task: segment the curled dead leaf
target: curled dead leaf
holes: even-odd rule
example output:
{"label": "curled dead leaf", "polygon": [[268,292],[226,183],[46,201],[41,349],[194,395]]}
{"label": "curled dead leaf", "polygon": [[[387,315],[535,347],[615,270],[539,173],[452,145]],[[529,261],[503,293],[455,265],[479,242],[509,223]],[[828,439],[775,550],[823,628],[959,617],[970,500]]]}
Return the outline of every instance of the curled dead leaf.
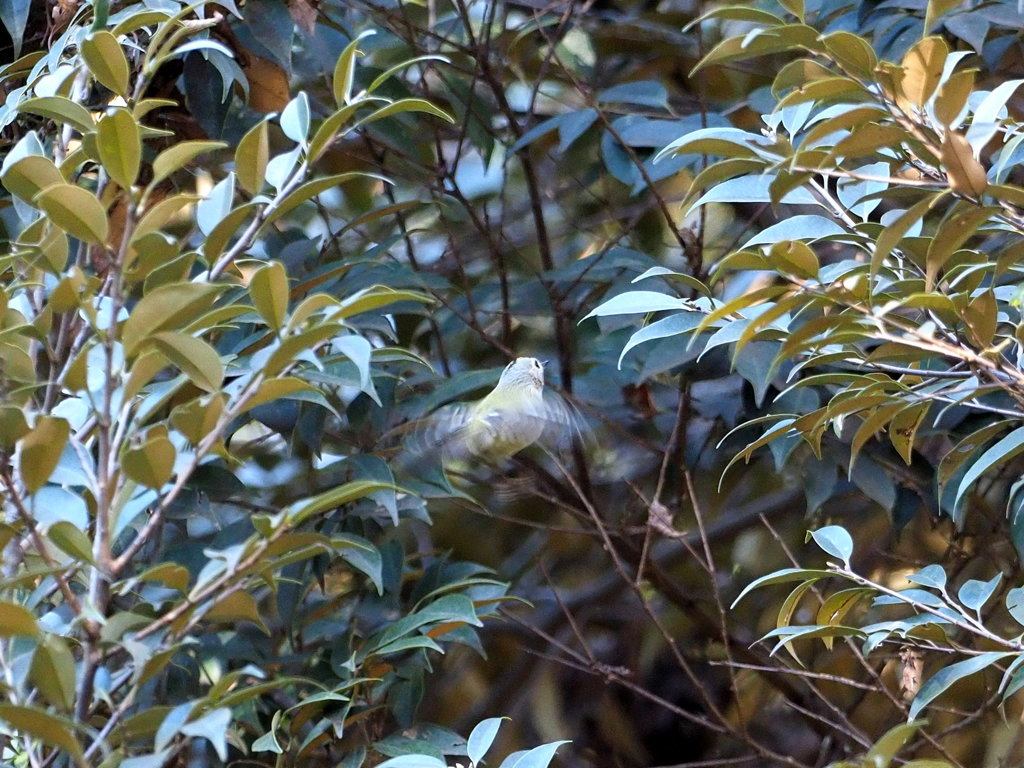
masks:
{"label": "curled dead leaf", "polygon": [[905,646],[899,650],[899,663],[897,673],[899,684],[900,694],[905,701],[909,701],[915,698],[921,686],[923,673],[924,660],[923,655],[918,649],[909,646]]}

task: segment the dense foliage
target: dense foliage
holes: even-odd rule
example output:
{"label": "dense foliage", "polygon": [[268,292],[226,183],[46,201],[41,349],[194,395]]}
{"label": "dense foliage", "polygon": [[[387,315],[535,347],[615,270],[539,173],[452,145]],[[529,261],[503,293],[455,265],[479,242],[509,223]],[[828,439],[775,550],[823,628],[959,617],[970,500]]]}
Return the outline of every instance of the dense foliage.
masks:
{"label": "dense foliage", "polygon": [[[811,765],[975,765],[1019,762],[1024,508],[1017,457],[1024,449],[1020,268],[1024,204],[1018,99],[1021,21],[1015,0],[971,6],[948,2],[581,3],[258,0],[213,3],[1,0],[1,190],[0,475],[4,569],[0,587],[0,760],[18,765],[440,765],[480,761],[495,740],[508,765],[648,765],[708,761]],[[587,434],[567,451],[531,447],[506,462],[441,461],[415,437],[436,408],[485,393],[512,356],[546,358],[548,383],[578,410]]]}

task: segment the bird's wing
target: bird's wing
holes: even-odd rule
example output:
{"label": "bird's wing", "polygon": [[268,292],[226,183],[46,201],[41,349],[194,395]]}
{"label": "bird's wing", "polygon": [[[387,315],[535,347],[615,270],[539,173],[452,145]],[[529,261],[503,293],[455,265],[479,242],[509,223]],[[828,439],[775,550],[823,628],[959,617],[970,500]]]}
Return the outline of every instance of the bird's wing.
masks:
{"label": "bird's wing", "polygon": [[472,403],[458,403],[442,407],[426,418],[410,438],[410,445],[415,452],[424,454],[439,451],[445,459],[465,458],[470,452],[467,440],[468,428],[473,423],[481,424],[486,430],[487,424],[487,414],[477,414]]}
{"label": "bird's wing", "polygon": [[544,421],[544,430],[540,439],[546,444],[561,449],[567,449],[576,440],[583,437],[585,425],[584,419],[578,409],[561,395],[553,390],[545,389],[544,394],[542,411],[540,416]]}

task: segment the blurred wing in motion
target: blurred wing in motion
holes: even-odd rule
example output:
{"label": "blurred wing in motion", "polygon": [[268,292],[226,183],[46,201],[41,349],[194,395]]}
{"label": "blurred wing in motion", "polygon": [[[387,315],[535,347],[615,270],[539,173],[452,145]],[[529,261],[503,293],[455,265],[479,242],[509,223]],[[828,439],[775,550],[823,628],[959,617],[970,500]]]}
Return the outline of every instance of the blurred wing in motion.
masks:
{"label": "blurred wing in motion", "polygon": [[478,456],[489,461],[498,461],[507,458],[535,442],[540,441],[546,446],[562,449],[571,445],[574,438],[581,434],[582,419],[573,407],[555,392],[545,391],[543,398],[534,402],[517,402],[514,407],[483,410],[476,404],[455,404],[443,407],[426,419],[423,426],[412,434],[411,447],[418,453],[440,452],[444,459],[462,459],[472,456]]}
{"label": "blurred wing in motion", "polygon": [[546,446],[564,450],[570,449],[574,441],[583,439],[585,424],[583,417],[579,410],[558,393],[547,388],[544,392],[544,430],[540,438],[541,442]]}

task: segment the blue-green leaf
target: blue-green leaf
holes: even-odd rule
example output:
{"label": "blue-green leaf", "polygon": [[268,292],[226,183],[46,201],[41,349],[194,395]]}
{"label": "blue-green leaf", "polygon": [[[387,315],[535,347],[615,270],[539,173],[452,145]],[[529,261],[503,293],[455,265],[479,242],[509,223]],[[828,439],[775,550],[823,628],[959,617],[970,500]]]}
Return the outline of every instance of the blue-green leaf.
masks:
{"label": "blue-green leaf", "polygon": [[936,564],[932,564],[913,574],[911,574],[906,577],[908,581],[927,587],[944,590],[945,588],[947,577],[943,568]]}
{"label": "blue-green leaf", "polygon": [[[995,467],[1008,461],[1024,451],[1024,426],[1008,434],[983,453],[976,461],[972,463],[961,481],[956,493],[954,501],[954,507],[959,508],[961,500],[967,490],[981,475]],[[956,521],[959,527],[962,523],[962,516],[958,515]]]}
{"label": "blue-green leaf", "polygon": [[625,103],[644,106],[668,108],[668,94],[664,85],[660,82],[651,80],[625,83],[600,91],[596,97],[597,101],[603,103]]}
{"label": "blue-green leaf", "polygon": [[506,718],[489,718],[478,723],[469,736],[467,742],[467,756],[472,764],[478,765],[492,744],[502,722]]}
{"label": "blue-green leaf", "polygon": [[[777,177],[770,174],[738,177],[717,184],[707,191],[688,209],[687,214],[707,203],[771,203],[770,187]],[[786,193],[780,201],[785,204],[802,205],[820,205],[811,192],[805,188],[799,187]]]}
{"label": "blue-green leaf", "polygon": [[739,250],[744,250],[753,245],[764,244],[772,244],[784,241],[807,240],[814,240],[830,236],[843,234],[847,231],[831,219],[822,216],[804,214],[786,218],[780,222],[760,231],[743,244]]}
{"label": "blue-green leaf", "polygon": [[998,573],[988,581],[984,581],[973,579],[966,581],[959,590],[958,597],[963,605],[978,613],[995,591],[1002,578],[1002,574]]}
{"label": "blue-green leaf", "polygon": [[913,719],[932,701],[960,679],[980,671],[1005,658],[1016,655],[1011,652],[988,652],[964,660],[945,667],[930,678],[921,688],[911,705],[909,711],[909,718]]}
{"label": "blue-green leaf", "polygon": [[570,742],[563,740],[539,746],[521,753],[516,753],[514,761],[511,755],[502,763],[501,768],[547,768],[553,758],[556,751],[561,745]]}
{"label": "blue-green leaf", "polygon": [[829,554],[841,559],[848,569],[853,550],[853,540],[849,533],[841,526],[834,525],[824,527],[811,532],[811,536],[818,545]]}
{"label": "blue-green leaf", "polygon": [[591,317],[601,317],[625,314],[646,314],[651,312],[690,308],[692,304],[688,300],[652,291],[630,291],[613,297],[600,305],[583,318],[585,320]]}

